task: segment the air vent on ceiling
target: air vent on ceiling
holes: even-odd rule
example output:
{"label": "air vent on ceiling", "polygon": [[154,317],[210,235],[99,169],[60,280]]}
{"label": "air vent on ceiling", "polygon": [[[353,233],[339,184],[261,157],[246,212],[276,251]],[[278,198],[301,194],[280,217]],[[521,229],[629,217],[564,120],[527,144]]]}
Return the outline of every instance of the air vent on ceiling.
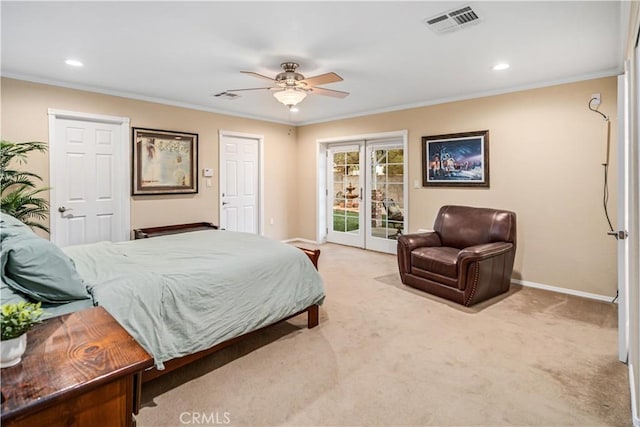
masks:
{"label": "air vent on ceiling", "polygon": [[220,97],[232,100],[236,99],[240,97],[240,95],[234,93],[228,92],[224,91],[226,92],[222,92],[212,95],[215,97]]}
{"label": "air vent on ceiling", "polygon": [[480,18],[471,6],[465,6],[463,7],[454,9],[437,15],[424,20],[425,25],[435,32],[439,34],[449,33],[479,22]]}

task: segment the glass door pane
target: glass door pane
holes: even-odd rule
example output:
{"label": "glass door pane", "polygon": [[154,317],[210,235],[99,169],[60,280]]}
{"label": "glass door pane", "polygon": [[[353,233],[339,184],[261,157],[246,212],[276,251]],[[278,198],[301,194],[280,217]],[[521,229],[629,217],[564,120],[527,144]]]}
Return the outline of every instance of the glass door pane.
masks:
{"label": "glass door pane", "polygon": [[332,170],[328,187],[330,194],[328,195],[330,210],[328,214],[330,224],[327,235],[327,241],[361,247],[364,247],[364,234],[362,230],[362,178],[360,174],[361,168],[361,146],[351,146],[349,147],[338,147],[329,150],[329,166]]}
{"label": "glass door pane", "polygon": [[405,224],[404,214],[405,210],[404,183],[404,151],[401,144],[393,145],[386,144],[382,146],[373,146],[368,149],[368,183],[370,190],[370,211],[368,215],[370,226],[367,235],[366,247],[372,249],[395,253],[397,237],[404,232]]}

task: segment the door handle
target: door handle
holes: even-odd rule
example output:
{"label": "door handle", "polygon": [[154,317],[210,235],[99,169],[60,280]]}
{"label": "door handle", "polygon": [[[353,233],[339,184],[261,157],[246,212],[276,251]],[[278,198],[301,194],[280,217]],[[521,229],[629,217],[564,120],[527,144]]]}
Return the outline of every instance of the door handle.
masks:
{"label": "door handle", "polygon": [[628,237],[628,233],[624,230],[621,230],[617,231],[613,231],[607,232],[608,235],[615,236],[617,240],[618,239],[623,240],[627,238]]}
{"label": "door handle", "polygon": [[67,208],[63,206],[62,206],[58,208],[58,212],[63,213],[67,211],[74,210],[71,208]]}
{"label": "door handle", "polygon": [[222,204],[223,206],[229,204],[228,202],[222,202]]}

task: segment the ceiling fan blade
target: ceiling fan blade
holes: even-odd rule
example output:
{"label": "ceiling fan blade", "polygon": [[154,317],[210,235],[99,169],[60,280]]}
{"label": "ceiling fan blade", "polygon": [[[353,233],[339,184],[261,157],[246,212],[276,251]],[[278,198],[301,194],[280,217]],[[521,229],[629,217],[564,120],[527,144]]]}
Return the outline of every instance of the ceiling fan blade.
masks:
{"label": "ceiling fan blade", "polygon": [[247,74],[255,77],[271,81],[275,81],[274,79],[257,73],[248,71],[241,71],[241,73]]}
{"label": "ceiling fan blade", "polygon": [[273,88],[271,87],[260,87],[258,88],[253,88],[237,89],[227,90],[224,92],[234,92],[242,91],[261,90],[268,90]]}
{"label": "ceiling fan blade", "polygon": [[314,87],[310,89],[310,93],[321,95],[329,96],[339,98],[344,98],[350,94],[347,92],[340,91],[322,88],[316,87]]}
{"label": "ceiling fan blade", "polygon": [[310,86],[314,86],[326,84],[335,82],[344,81],[338,74],[331,72],[324,74],[315,76],[302,80]]}

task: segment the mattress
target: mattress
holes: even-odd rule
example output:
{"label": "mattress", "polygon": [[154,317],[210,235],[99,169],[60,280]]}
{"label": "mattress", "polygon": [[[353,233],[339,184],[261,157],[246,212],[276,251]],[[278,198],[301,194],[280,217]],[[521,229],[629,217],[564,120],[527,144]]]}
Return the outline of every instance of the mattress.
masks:
{"label": "mattress", "polygon": [[66,247],[62,249],[74,262],[78,272],[87,285],[95,304],[104,307],[154,358],[157,369],[163,369],[163,362],[203,350],[222,342],[279,321],[314,304],[322,304],[325,296],[322,280],[306,254],[293,246],[254,234],[217,230],[205,230],[116,243],[106,242]]}

